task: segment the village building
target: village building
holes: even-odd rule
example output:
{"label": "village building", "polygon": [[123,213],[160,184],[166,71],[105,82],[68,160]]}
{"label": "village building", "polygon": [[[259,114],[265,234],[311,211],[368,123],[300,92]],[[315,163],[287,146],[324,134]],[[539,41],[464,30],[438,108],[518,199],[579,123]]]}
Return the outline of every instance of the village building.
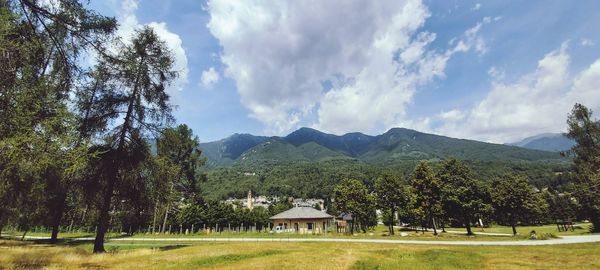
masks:
{"label": "village building", "polygon": [[297,199],[284,197],[285,198],[267,196],[263,195],[257,196],[253,196],[252,192],[253,191],[249,190],[245,198],[229,198],[223,201],[228,204],[233,205],[234,208],[240,206],[251,210],[258,207],[268,208],[271,205],[283,200],[286,200],[291,202],[293,206],[298,207],[317,207],[318,210],[321,210],[325,208],[324,201],[323,199],[307,198],[309,199],[295,198]]}
{"label": "village building", "polygon": [[253,198],[252,195],[251,190],[248,191],[246,207],[251,210],[254,208],[253,202]]}
{"label": "village building", "polygon": [[339,233],[348,233],[351,231],[350,227],[352,224],[353,219],[351,214],[341,214],[336,217],[335,221],[336,225],[336,232]]}
{"label": "village building", "polygon": [[287,232],[294,232],[302,234],[320,234],[328,231],[334,217],[324,212],[317,210],[311,207],[295,207],[273,216],[270,219],[274,227],[280,228]]}
{"label": "village building", "polygon": [[317,207],[317,205],[320,209],[324,209],[324,200],[322,199],[311,199],[313,198],[307,199],[297,198],[292,200],[292,204],[296,207]]}

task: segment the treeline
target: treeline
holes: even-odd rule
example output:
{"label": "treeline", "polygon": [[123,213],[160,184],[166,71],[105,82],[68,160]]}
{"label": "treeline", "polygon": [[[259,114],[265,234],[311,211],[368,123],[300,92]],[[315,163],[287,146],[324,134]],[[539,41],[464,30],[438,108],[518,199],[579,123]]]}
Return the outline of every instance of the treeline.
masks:
{"label": "treeline", "polygon": [[[205,197],[214,199],[239,198],[244,198],[248,190],[252,190],[256,194],[270,196],[290,196],[298,198],[328,198],[336,185],[343,180],[351,178],[364,182],[370,189],[374,189],[375,181],[380,175],[392,175],[401,179],[408,185],[412,171],[419,161],[406,160],[396,164],[388,165],[371,164],[360,161],[342,160],[321,162],[269,163],[248,166],[237,166],[211,169],[206,171],[207,180],[203,187],[203,193]],[[475,177],[485,182],[489,182],[508,173],[526,176],[532,185],[539,189],[548,188],[560,192],[564,191],[570,181],[569,174],[565,173],[571,170],[572,162],[516,161],[471,161],[465,160],[464,163],[472,169]],[[436,170],[443,162],[439,160],[431,160],[429,165]]]}
{"label": "treeline", "polygon": [[[268,218],[293,207],[292,203],[287,200],[273,204],[266,208],[260,206],[249,209],[238,204],[230,204],[219,201],[210,201],[204,204],[192,204],[182,205],[179,209],[175,219],[171,221],[171,224],[178,224],[179,227],[186,229],[190,232],[197,232],[201,229],[210,232],[234,231],[239,232],[255,231],[259,232],[270,229],[271,220]],[[149,228],[155,228],[154,226]]]}
{"label": "treeline", "polygon": [[537,224],[565,220],[576,220],[579,207],[570,194],[558,193],[548,190],[540,191],[528,182],[525,176],[508,175],[499,177],[491,182],[485,182],[477,179],[470,168],[463,162],[455,158],[448,158],[435,171],[426,160],[418,163],[411,174],[409,182],[405,183],[402,178],[392,175],[383,175],[377,178],[373,190],[359,180],[346,180],[335,186],[331,211],[335,214],[350,214],[353,218],[351,233],[356,228],[366,231],[370,226],[377,224],[375,209],[383,210],[383,221],[389,228],[390,234],[394,234],[393,226],[403,223],[415,228],[431,228],[436,235],[439,229],[449,226],[466,228],[468,235],[472,234],[471,226],[478,223],[480,219],[487,223],[491,222],[512,226],[515,234],[517,224]]}
{"label": "treeline", "polygon": [[[77,0],[38,1],[24,0],[0,0],[0,129],[0,231],[7,225],[17,226],[25,232],[35,226],[52,227],[52,241],[56,241],[59,229],[66,226],[92,227],[96,232],[94,252],[104,252],[104,237],[109,227],[117,225],[123,228],[145,226],[151,219],[166,221],[178,203],[202,203],[199,187],[203,177],[197,170],[203,163],[198,150],[198,142],[191,130],[184,125],[172,128],[171,106],[167,89],[178,74],[173,66],[174,58],[166,45],[150,27],[141,27],[128,37],[116,36],[118,26],[114,18],[103,16],[89,9]],[[157,137],[156,155],[151,154],[148,138]]]}

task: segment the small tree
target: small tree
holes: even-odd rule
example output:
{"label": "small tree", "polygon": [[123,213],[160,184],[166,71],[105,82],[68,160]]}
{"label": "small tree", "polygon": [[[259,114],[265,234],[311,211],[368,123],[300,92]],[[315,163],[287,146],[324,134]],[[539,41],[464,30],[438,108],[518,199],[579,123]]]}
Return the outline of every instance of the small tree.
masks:
{"label": "small tree", "polygon": [[529,184],[526,177],[520,176],[509,176],[502,179],[495,180],[493,184],[494,188],[492,192],[492,200],[496,218],[500,221],[505,222],[512,227],[513,235],[517,235],[516,227],[519,222],[523,222],[529,220],[533,217],[538,216],[548,207],[540,193],[535,192],[533,186]]}
{"label": "small tree", "polygon": [[349,232],[354,233],[355,226],[359,225],[364,232],[369,225],[372,218],[375,206],[373,197],[369,194],[368,190],[364,184],[357,180],[351,179],[352,180],[347,179],[338,184],[334,189],[334,207],[342,214],[350,214],[352,217],[352,223]]}
{"label": "small tree", "polygon": [[382,209],[386,211],[390,214],[384,216],[387,217],[386,223],[388,226],[390,235],[394,235],[394,221],[400,207],[407,205],[409,201],[408,196],[404,192],[404,187],[401,181],[398,177],[390,176],[380,176],[375,183],[375,188],[377,205]]}
{"label": "small tree", "polygon": [[439,176],[441,182],[444,195],[443,200],[444,211],[448,216],[453,217],[458,220],[462,220],[466,228],[468,235],[473,235],[471,225],[474,219],[487,213],[491,212],[490,198],[487,190],[480,182],[475,179],[471,170],[459,160],[451,157],[443,163]]}
{"label": "small tree", "polygon": [[559,193],[555,191],[546,190],[542,193],[545,200],[548,206],[547,213],[547,217],[551,222],[564,221],[568,221],[575,220],[578,216],[580,206],[576,199],[574,198],[572,194],[567,192]]}
{"label": "small tree", "polygon": [[600,133],[600,124],[592,119],[592,111],[581,104],[575,104],[573,109],[567,120],[568,128],[567,136],[577,142],[568,153],[574,156],[575,168],[575,178],[574,176],[575,187],[573,194],[577,199],[585,216],[593,223],[593,232],[600,232]]}
{"label": "small tree", "polygon": [[434,230],[434,235],[437,235],[436,217],[440,215],[442,211],[441,192],[441,186],[439,181],[431,169],[426,161],[421,161],[416,167],[413,175],[412,184],[412,190],[415,195],[415,207],[419,209],[423,214],[427,222],[426,223],[430,221]]}

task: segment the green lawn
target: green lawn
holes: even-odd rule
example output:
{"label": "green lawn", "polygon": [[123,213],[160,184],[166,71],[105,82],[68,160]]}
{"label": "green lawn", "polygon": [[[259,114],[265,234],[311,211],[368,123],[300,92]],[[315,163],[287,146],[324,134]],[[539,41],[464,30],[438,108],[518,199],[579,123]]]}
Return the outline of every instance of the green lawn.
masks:
{"label": "green lawn", "polygon": [[445,246],[401,245],[358,243],[249,243],[198,243],[192,246],[172,245],[138,245],[108,244],[107,249],[112,252],[99,255],[91,254],[91,244],[87,243],[73,246],[62,245],[58,246],[34,244],[27,241],[0,241],[0,265],[7,269],[28,269],[35,268],[58,269],[78,269],[93,268],[116,269],[562,269],[600,269],[600,244],[585,244],[546,246],[512,246],[508,247],[496,246]]}
{"label": "green lawn", "polygon": [[454,240],[452,241],[469,240],[496,241],[517,240],[523,240],[527,238],[523,236],[512,237],[480,235],[470,236],[448,233],[441,233],[436,236],[431,232],[416,232],[413,230],[402,229],[402,230],[395,229],[395,235],[390,237],[387,226],[378,226],[365,233],[361,232],[355,232],[354,234],[330,233],[313,235],[309,234],[285,233],[272,233],[264,232],[260,233],[256,232],[235,233],[231,232],[213,233],[209,234],[203,233],[184,235],[186,234],[137,234],[132,237],[137,238],[346,238],[369,239],[391,239],[414,240]]}
{"label": "green lawn", "polygon": [[[238,233],[233,232],[184,234],[136,234],[131,237],[136,238],[353,238],[376,239],[428,240],[441,240],[458,241],[462,240],[487,241],[526,240],[530,231],[535,230],[538,235],[545,234],[553,234],[558,236],[565,235],[579,235],[589,233],[589,224],[577,224],[575,232],[558,232],[556,225],[530,226],[516,228],[519,233],[516,237],[508,236],[493,236],[478,234],[478,232],[501,233],[511,234],[513,230],[509,227],[495,225],[491,227],[482,229],[478,228],[472,228],[476,236],[467,236],[463,234],[445,233],[440,233],[437,237],[431,232],[417,232],[407,229],[395,230],[396,234],[390,237],[386,226],[377,226],[366,233],[357,232],[353,235],[345,234],[331,233],[316,235],[289,233],[248,232]],[[59,237],[63,238],[94,237],[94,234],[82,232],[74,232],[72,233],[60,233]],[[51,233],[33,232],[28,232],[27,235],[32,236],[45,236],[49,237]],[[446,230],[466,232],[465,228],[448,228]],[[4,232],[16,236],[20,236],[23,232]],[[116,233],[109,233],[108,237],[118,237],[123,235]]]}
{"label": "green lawn", "polygon": [[[524,235],[528,235],[531,231],[535,230],[537,234],[546,233],[552,233],[556,235],[574,235],[589,234],[589,226],[592,224],[586,223],[580,224],[574,224],[575,231],[559,232],[556,225],[527,226],[518,226],[516,227],[518,234]],[[488,228],[473,228],[473,233],[482,232],[497,233],[501,233],[512,234],[512,227],[506,226],[494,225]],[[447,228],[447,230],[461,231],[465,231],[465,228]]]}

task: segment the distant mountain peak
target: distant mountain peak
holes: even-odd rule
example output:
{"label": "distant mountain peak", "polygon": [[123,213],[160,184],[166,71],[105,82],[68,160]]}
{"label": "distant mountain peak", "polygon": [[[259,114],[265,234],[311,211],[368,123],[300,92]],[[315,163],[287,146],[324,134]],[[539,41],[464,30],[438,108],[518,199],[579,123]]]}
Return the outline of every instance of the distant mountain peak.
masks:
{"label": "distant mountain peak", "polygon": [[571,139],[567,138],[563,133],[543,133],[534,136],[528,137],[518,142],[507,144],[510,145],[531,149],[555,152],[559,152],[568,150],[576,143]]}

